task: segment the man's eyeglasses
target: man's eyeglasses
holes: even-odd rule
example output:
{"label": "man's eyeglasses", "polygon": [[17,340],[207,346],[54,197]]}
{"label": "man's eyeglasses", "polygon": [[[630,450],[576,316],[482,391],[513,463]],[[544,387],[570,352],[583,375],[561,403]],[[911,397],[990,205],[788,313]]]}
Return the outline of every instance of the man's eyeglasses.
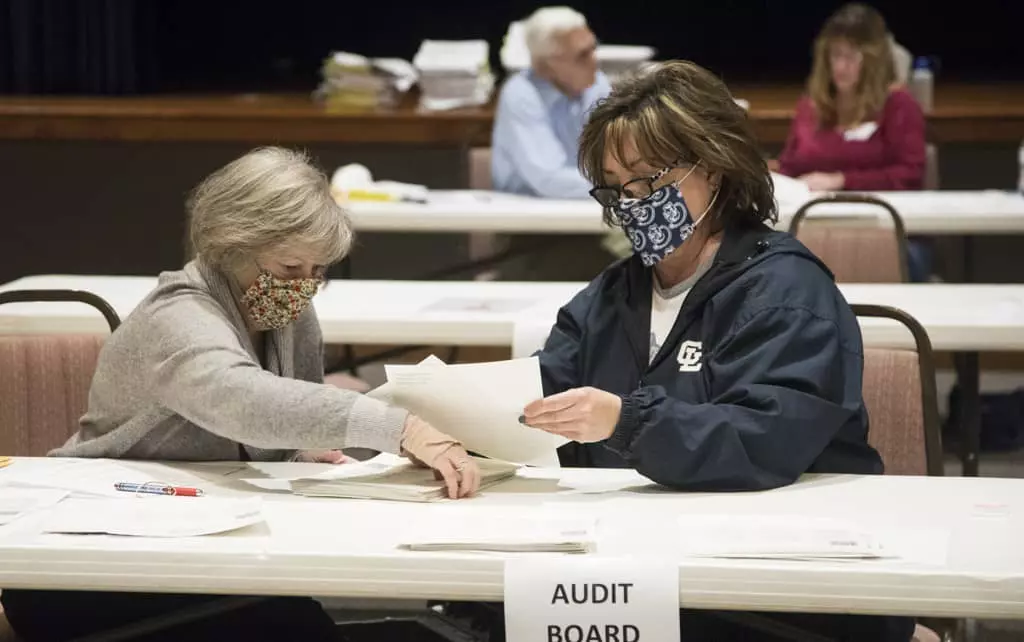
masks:
{"label": "man's eyeglasses", "polygon": [[624,198],[636,200],[647,198],[654,192],[654,185],[669,172],[676,167],[673,165],[662,169],[647,177],[634,178],[621,186],[600,186],[592,188],[589,193],[602,207],[612,209],[616,208]]}

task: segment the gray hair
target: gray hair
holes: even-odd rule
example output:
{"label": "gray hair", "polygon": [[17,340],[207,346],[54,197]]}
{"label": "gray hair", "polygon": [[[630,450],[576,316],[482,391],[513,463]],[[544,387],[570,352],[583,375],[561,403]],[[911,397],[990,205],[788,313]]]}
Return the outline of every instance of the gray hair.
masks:
{"label": "gray hair", "polygon": [[211,174],[194,189],[187,202],[190,223],[189,232],[192,247],[197,256],[217,267],[231,269],[265,251],[285,246],[306,245],[316,248],[326,265],[339,261],[349,252],[354,236],[348,215],[332,197],[329,182],[325,174],[313,165],[304,153],[278,147],[266,147],[253,150]]}
{"label": "gray hair", "polygon": [[525,38],[527,47],[533,60],[543,59],[557,53],[558,45],[557,41],[558,37],[569,31],[587,26],[587,21],[582,14],[567,6],[551,6],[538,9],[526,19],[524,26]]}

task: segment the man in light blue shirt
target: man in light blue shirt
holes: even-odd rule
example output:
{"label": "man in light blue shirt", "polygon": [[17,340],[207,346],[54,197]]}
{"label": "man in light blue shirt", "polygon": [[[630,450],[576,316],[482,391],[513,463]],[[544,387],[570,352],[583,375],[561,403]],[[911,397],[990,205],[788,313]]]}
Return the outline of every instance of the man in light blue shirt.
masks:
{"label": "man in light blue shirt", "polygon": [[502,87],[496,111],[492,140],[492,181],[495,190],[549,198],[586,198],[591,186],[577,170],[577,140],[591,108],[612,90],[607,77],[598,70],[595,54],[597,41],[582,15],[568,7],[545,7],[534,12],[524,23],[525,36],[532,63],[531,68],[511,76]]}

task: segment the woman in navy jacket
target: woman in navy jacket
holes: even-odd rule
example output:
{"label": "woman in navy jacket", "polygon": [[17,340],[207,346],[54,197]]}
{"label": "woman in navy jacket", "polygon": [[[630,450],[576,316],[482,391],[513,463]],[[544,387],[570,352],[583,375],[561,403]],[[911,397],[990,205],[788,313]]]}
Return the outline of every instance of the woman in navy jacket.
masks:
{"label": "woman in navy jacket", "polygon": [[[592,113],[580,140],[580,166],[595,186],[590,194],[604,206],[606,221],[624,228],[635,254],[609,267],[563,308],[539,358],[546,397],[525,407],[523,423],[573,440],[559,451],[565,466],[630,467],[657,482],[679,490],[730,491],[770,489],[792,483],[804,472],[881,474],[882,460],[867,441],[868,419],[862,396],[863,349],[858,323],[825,266],[794,238],[765,226],[777,217],[772,182],[746,116],[717,77],[690,62],[668,62],[619,86]],[[911,619],[790,614],[770,617],[843,640],[909,640],[914,627]],[[775,640],[770,634],[734,629],[724,619],[684,611],[684,639]]]}

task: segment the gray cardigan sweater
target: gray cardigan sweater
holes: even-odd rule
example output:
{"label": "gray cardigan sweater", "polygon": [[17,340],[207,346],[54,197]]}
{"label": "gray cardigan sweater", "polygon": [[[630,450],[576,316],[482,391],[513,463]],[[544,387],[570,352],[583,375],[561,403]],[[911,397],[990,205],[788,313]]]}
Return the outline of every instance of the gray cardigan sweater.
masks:
{"label": "gray cardigan sweater", "polygon": [[162,273],[157,286],[108,339],[101,353],[90,391],[88,412],[81,418],[79,431],[62,447],[49,453],[56,456],[178,460],[237,460],[244,454],[254,460],[286,460],[298,449],[361,447],[396,453],[407,412],[358,393],[323,384],[323,346],[319,324],[312,306],[289,326],[266,334],[266,369],[260,364],[233,294],[234,287],[223,273],[200,261],[192,261],[181,271]]}

